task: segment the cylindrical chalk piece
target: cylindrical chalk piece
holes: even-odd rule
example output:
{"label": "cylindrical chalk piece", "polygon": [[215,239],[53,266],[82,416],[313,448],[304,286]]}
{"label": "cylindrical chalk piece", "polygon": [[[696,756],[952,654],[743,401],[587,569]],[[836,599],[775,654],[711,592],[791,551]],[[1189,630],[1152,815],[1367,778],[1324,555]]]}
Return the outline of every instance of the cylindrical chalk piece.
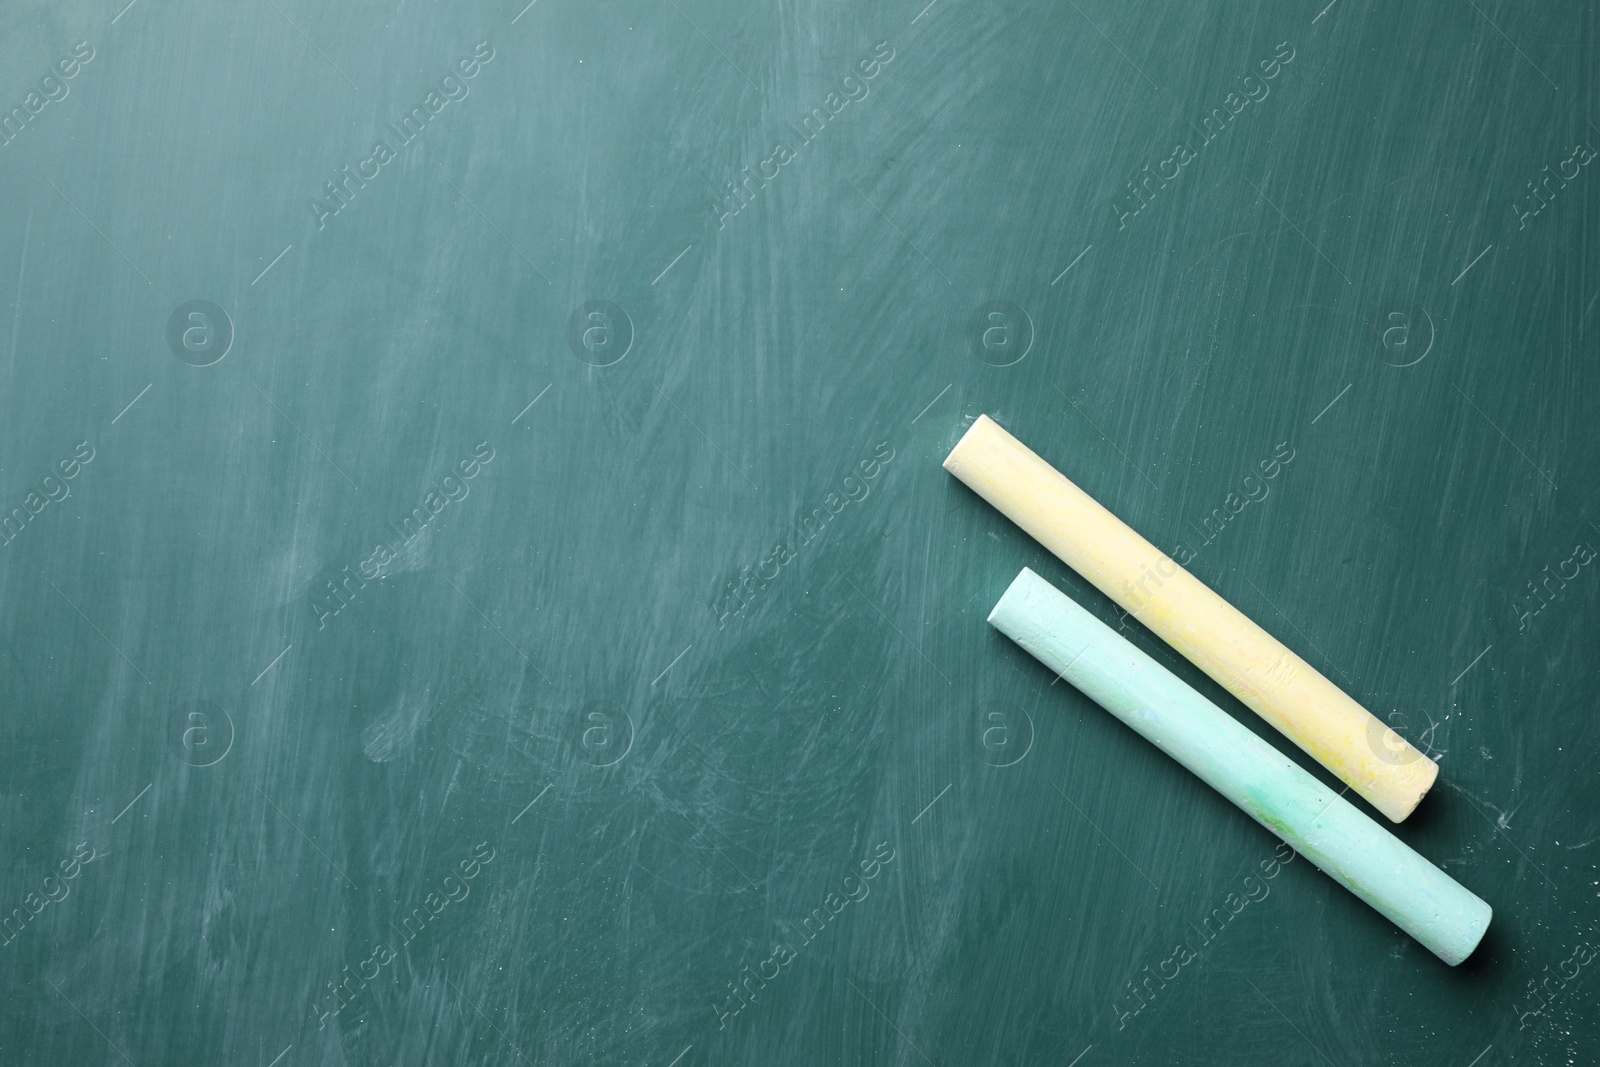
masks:
{"label": "cylindrical chalk piece", "polygon": [[1022,570],[990,614],[989,622],[1050,668],[1175,759],[1453,967],[1476,948],[1492,917],[1491,907],[1029,569]]}
{"label": "cylindrical chalk piece", "polygon": [[1406,818],[1436,780],[1438,766],[1314,669],[1310,665],[1133,530],[987,416],[980,416],[945,460],[943,466],[989,502],[1396,823]]}

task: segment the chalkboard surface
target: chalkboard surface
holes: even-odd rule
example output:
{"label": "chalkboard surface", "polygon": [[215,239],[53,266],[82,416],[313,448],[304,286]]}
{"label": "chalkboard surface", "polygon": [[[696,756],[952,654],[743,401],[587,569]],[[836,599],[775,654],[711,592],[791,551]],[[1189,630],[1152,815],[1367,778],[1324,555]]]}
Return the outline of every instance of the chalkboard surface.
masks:
{"label": "chalkboard surface", "polygon": [[[1461,2],[744,4],[736,2],[31,0],[0,13],[0,826],[0,1062],[22,1065],[759,1064],[1584,1064],[1600,1059],[1600,783],[1596,770],[1600,276],[1599,27],[1593,5]],[[1017,570],[1031,566],[1297,760],[1301,754],[939,468],[977,414],[988,413],[1436,759],[1441,782],[1397,834],[1495,907],[1487,940],[1451,970],[984,624]]]}

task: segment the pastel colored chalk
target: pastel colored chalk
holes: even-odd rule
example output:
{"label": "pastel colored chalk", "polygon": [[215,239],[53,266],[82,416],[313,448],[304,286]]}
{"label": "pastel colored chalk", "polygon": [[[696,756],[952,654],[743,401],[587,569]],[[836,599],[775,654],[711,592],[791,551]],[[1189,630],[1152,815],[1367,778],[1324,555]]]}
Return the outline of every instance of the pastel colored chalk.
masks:
{"label": "pastel colored chalk", "polygon": [[1461,963],[1477,947],[1492,917],[1492,908],[1370,818],[1029,569],[1023,569],[994,608],[988,621],[1036,658],[1168,754],[1451,966]]}
{"label": "pastel colored chalk", "polygon": [[987,416],[980,416],[945,460],[943,466],[1348,785],[1393,822],[1405,820],[1437,778],[1438,766],[1267,632],[1132,529]]}

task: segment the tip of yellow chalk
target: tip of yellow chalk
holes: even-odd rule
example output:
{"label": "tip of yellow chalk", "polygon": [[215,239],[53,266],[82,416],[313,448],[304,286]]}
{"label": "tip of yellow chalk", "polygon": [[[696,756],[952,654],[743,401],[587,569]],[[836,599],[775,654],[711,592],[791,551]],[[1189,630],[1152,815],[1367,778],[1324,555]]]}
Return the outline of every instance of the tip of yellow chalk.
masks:
{"label": "tip of yellow chalk", "polygon": [[1414,762],[1403,776],[1396,775],[1396,784],[1382,804],[1377,805],[1385,816],[1395,823],[1402,822],[1411,815],[1436,782],[1439,772],[1438,763],[1423,754],[1421,759]]}
{"label": "tip of yellow chalk", "polygon": [[963,435],[947,456],[942,465],[946,470],[956,474],[960,462],[959,457],[969,442],[986,435],[994,429],[999,429],[998,424],[985,414],[980,414],[972,425]]}

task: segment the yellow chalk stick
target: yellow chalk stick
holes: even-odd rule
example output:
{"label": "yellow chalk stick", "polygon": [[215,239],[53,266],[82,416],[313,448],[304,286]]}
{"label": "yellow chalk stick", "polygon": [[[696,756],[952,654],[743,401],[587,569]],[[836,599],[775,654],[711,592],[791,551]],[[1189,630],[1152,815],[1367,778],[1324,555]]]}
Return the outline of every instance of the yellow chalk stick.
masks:
{"label": "yellow chalk stick", "polygon": [[1348,785],[1393,822],[1405,820],[1437,778],[1438,766],[1314,669],[1310,665],[1133,530],[987,416],[980,416],[945,460],[943,466]]}

